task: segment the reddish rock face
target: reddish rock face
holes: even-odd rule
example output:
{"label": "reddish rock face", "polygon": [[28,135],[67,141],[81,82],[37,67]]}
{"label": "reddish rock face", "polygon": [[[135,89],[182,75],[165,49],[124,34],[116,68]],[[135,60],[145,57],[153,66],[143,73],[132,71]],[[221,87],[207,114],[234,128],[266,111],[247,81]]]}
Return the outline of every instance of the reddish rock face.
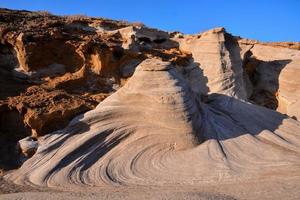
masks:
{"label": "reddish rock face", "polygon": [[20,112],[23,117],[24,122],[27,127],[32,130],[32,136],[36,137],[64,128],[72,118],[93,108],[97,105],[97,102],[88,97],[82,97],[78,95],[71,95],[61,90],[49,91],[37,86],[33,86],[28,88],[26,92],[17,97],[13,97],[8,99],[8,105],[10,108],[14,108]]}

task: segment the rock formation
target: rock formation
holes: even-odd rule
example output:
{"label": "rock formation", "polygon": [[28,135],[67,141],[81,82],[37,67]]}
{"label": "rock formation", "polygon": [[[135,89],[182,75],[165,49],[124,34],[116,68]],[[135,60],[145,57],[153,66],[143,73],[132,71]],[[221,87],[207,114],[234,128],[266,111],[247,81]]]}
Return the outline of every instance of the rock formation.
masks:
{"label": "rock formation", "polygon": [[[144,27],[139,24],[132,24],[104,19],[81,16],[60,17],[42,12],[38,13],[1,9],[0,22],[0,85],[0,143],[6,145],[2,151],[4,155],[8,144],[10,153],[18,140],[28,136],[38,137],[63,128],[76,116],[94,108],[101,101],[121,87],[133,73],[136,66],[147,57],[158,56],[165,60],[181,63],[188,62],[190,55],[179,52],[177,43],[170,40],[168,33]],[[16,157],[10,156],[0,161],[0,168],[14,167],[13,163],[7,166],[9,158],[16,161]]]}
{"label": "rock formation", "polygon": [[[200,185],[206,183],[225,183],[261,179],[267,177],[299,177],[300,165],[300,120],[300,52],[299,43],[264,43],[234,36],[226,32],[224,28],[218,28],[196,35],[186,35],[176,32],[170,33],[150,28],[143,25],[81,16],[58,17],[47,13],[35,13],[24,11],[14,11],[2,9],[0,17],[0,74],[1,78],[0,105],[0,142],[13,146],[19,140],[28,136],[33,144],[37,140],[39,146],[35,154],[22,165],[17,171],[5,176],[16,183],[23,184],[71,188],[90,186],[123,185]],[[8,158],[3,158],[0,164],[7,166]],[[28,138],[21,141],[28,150]]]}
{"label": "rock formation", "polygon": [[163,62],[157,59],[147,59],[137,67],[133,76],[123,87],[100,103],[95,109],[73,119],[66,128],[41,138],[41,146],[36,154],[29,160],[16,172],[9,177],[17,183],[29,183],[35,185],[45,185],[51,187],[63,186],[68,188],[80,185],[102,186],[108,184],[142,185],[185,184],[199,184],[207,182],[227,182],[262,177],[266,173],[272,172],[269,176],[280,174],[293,175],[300,171],[299,148],[300,143],[299,122],[288,118],[274,111],[244,102],[235,98],[220,94],[210,95],[207,104],[203,103],[191,89],[188,83],[180,73],[168,62]]}

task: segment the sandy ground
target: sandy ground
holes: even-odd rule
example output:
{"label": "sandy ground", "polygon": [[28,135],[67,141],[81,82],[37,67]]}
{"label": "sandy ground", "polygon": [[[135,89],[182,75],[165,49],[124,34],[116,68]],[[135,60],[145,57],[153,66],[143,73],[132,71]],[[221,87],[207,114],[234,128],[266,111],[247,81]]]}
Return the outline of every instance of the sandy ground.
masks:
{"label": "sandy ground", "polygon": [[54,199],[61,200],[70,200],[85,199],[89,200],[108,199],[133,199],[131,200],[146,199],[160,200],[167,199],[175,199],[181,200],[183,199],[194,200],[198,199],[203,200],[214,200],[212,199],[221,200],[230,200],[235,198],[223,196],[217,196],[205,193],[196,192],[192,193],[176,192],[177,193],[171,192],[151,193],[143,193],[115,192],[109,193],[105,192],[99,193],[48,193],[44,192],[42,193],[30,192],[28,193],[19,193],[7,195],[2,195],[0,199],[25,199],[37,199],[50,200]]}
{"label": "sandy ground", "polygon": [[38,192],[47,191],[50,189],[42,189],[34,188],[29,186],[25,186],[17,185],[11,182],[6,180],[1,176],[0,177],[0,195],[7,194],[15,193],[30,192]]}
{"label": "sandy ground", "polygon": [[243,199],[252,200],[256,199],[289,200],[298,200],[300,197],[300,178],[293,178],[285,179],[281,178],[256,182],[250,182],[239,184],[208,185],[196,188],[191,186],[180,186],[176,187],[174,186],[170,187],[166,186],[159,187],[149,186],[123,187],[92,188],[79,190],[75,192],[61,191],[45,188],[36,188],[28,186],[19,186],[7,181],[0,177],[0,200],[21,200],[30,200],[41,199],[46,200],[51,199],[66,200],[89,199],[87,200],[106,199],[162,199],[184,199],[191,200],[195,199],[212,200],[222,200]]}
{"label": "sandy ground", "polygon": [[210,199],[227,200],[236,199],[230,196],[222,194],[217,194],[201,191],[201,192],[192,189],[186,192],[186,189],[182,190],[181,188],[158,188],[138,187],[134,188],[130,187],[100,188],[94,188],[90,190],[85,192],[81,191],[75,192],[70,192],[53,190],[48,188],[36,188],[28,186],[23,186],[17,185],[0,177],[0,200],[8,199],[12,199],[19,200],[19,199],[26,200],[38,199],[49,200],[55,199],[62,200],[86,199],[90,200],[103,199],[192,199],[201,199],[206,200]]}

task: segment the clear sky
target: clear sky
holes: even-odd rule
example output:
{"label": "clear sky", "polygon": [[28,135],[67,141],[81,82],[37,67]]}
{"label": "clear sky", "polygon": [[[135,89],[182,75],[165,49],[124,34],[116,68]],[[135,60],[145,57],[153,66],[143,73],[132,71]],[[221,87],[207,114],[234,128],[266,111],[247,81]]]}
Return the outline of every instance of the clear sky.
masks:
{"label": "clear sky", "polygon": [[264,41],[300,41],[300,0],[146,0],[49,0],[0,0],[0,7],[15,9],[36,10],[46,10],[54,14],[64,15],[71,14],[82,14],[90,16],[96,16],[109,18],[126,20],[132,22],[142,22],[148,26],[170,31],[178,31],[191,34],[201,32],[212,28],[221,26],[226,28],[228,32],[248,38]]}

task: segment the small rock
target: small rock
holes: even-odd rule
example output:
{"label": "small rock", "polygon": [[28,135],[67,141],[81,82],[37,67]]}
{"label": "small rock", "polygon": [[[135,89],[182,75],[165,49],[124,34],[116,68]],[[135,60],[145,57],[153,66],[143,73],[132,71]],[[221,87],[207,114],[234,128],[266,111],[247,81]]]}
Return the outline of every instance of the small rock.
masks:
{"label": "small rock", "polygon": [[35,138],[29,137],[27,137],[23,139],[18,142],[18,146],[21,151],[21,152],[24,156],[28,158],[32,157],[35,153],[38,147],[38,143]]}

